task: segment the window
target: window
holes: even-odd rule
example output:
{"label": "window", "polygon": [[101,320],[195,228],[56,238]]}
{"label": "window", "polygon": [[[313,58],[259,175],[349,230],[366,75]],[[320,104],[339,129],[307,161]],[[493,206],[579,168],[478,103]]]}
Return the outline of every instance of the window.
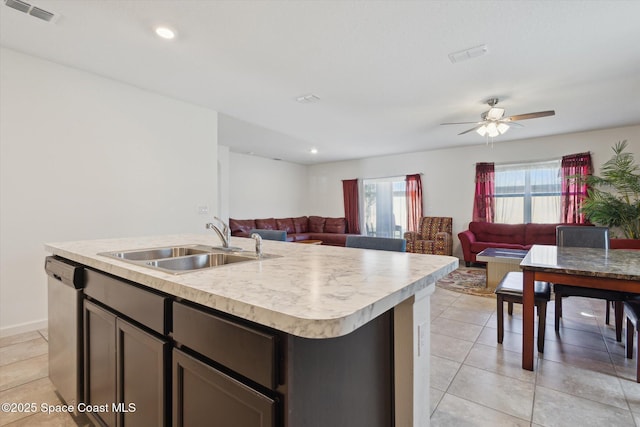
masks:
{"label": "window", "polygon": [[364,216],[365,234],[369,236],[402,238],[404,232],[407,228],[407,207],[405,189],[405,176],[397,177],[373,179],[363,179],[364,194],[363,201],[364,205],[362,211]]}
{"label": "window", "polygon": [[495,222],[511,224],[518,223],[555,223],[560,222],[561,184],[560,160],[542,162],[495,165]]}

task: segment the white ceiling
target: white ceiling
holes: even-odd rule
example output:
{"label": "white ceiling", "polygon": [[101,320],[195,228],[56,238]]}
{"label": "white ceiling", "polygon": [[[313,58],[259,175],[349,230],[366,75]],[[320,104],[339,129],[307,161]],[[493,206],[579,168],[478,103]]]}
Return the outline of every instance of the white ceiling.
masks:
{"label": "white ceiling", "polygon": [[[524,128],[511,130],[495,142],[572,132],[640,124],[640,1],[359,1],[69,0],[23,0],[61,15],[56,23],[47,23],[0,4],[0,45],[223,112],[221,141],[234,150],[306,164],[485,143],[475,132],[457,136],[471,125],[439,126],[442,122],[475,121],[486,108],[483,100],[496,95],[508,115],[555,109],[556,116],[523,121]],[[452,65],[447,54],[483,44],[488,46],[488,55]],[[178,38],[169,42],[157,38],[152,30],[156,24],[167,24],[178,30]],[[294,98],[311,92],[321,99],[317,104],[299,104]],[[253,124],[272,130],[264,135]],[[308,152],[313,146],[320,151],[315,157]]]}

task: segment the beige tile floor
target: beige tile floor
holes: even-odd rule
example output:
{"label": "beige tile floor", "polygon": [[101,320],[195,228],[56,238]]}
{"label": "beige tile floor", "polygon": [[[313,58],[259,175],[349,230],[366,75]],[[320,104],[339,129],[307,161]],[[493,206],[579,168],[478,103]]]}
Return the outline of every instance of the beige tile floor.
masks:
{"label": "beige tile floor", "polygon": [[[624,358],[624,344],[616,342],[613,326],[604,325],[604,301],[573,297],[564,300],[564,316],[560,335],[556,336],[553,326],[553,303],[548,304],[547,330],[544,355],[537,354],[534,372],[521,370],[521,306],[515,305],[513,318],[505,317],[505,341],[499,346],[496,341],[496,303],[494,298],[469,296],[437,288],[431,299],[432,332],[431,337],[431,426],[438,426],[640,426],[640,384],[635,383],[635,361]],[[31,402],[56,404],[60,402],[48,377],[46,330],[0,338],[0,402]],[[49,415],[42,413],[0,413],[0,426],[76,426],[74,419],[66,414]]]}
{"label": "beige tile floor", "polygon": [[37,412],[10,412],[0,411],[0,426],[10,426],[15,427],[24,426],[71,427],[79,425],[86,425],[86,421],[77,423],[68,413],[48,414],[40,410],[42,404],[56,405],[61,403],[48,376],[48,337],[47,330],[41,330],[0,338],[0,403],[36,403]]}
{"label": "beige tile floor", "polygon": [[626,360],[624,344],[615,341],[614,325],[604,325],[605,301],[575,297],[565,298],[563,304],[563,316],[559,336],[554,331],[554,303],[548,303],[544,354],[536,353],[535,372],[521,370],[522,327],[521,305],[515,305],[513,318],[505,315],[505,335],[503,344],[497,344],[496,301],[492,298],[470,296],[437,288],[431,299],[431,426],[438,426],[603,426],[640,426],[640,384],[635,382],[635,360]]}

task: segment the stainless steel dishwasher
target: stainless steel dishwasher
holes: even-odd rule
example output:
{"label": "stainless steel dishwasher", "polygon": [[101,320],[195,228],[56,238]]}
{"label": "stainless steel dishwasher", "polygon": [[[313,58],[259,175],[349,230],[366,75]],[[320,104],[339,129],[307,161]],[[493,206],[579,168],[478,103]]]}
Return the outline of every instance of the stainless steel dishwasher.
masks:
{"label": "stainless steel dishwasher", "polygon": [[72,405],[76,408],[78,403],[82,402],[83,392],[82,359],[82,304],[84,280],[83,267],[68,260],[54,256],[48,256],[45,261],[45,270],[48,276],[48,329],[49,361],[49,377],[56,388],[59,395],[67,404]]}

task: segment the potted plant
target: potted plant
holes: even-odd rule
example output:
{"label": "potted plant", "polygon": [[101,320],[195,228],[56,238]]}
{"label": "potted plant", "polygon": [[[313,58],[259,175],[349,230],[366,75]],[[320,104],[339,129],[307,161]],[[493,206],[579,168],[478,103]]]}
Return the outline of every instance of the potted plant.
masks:
{"label": "potted plant", "polygon": [[632,153],[625,152],[627,140],[619,142],[612,147],[614,153],[613,157],[603,164],[601,170],[601,176],[591,175],[585,179],[589,187],[587,197],[583,203],[582,210],[588,220],[598,225],[607,226],[615,230],[620,230],[629,242],[616,241],[615,246],[640,248],[640,167],[636,164]]}

